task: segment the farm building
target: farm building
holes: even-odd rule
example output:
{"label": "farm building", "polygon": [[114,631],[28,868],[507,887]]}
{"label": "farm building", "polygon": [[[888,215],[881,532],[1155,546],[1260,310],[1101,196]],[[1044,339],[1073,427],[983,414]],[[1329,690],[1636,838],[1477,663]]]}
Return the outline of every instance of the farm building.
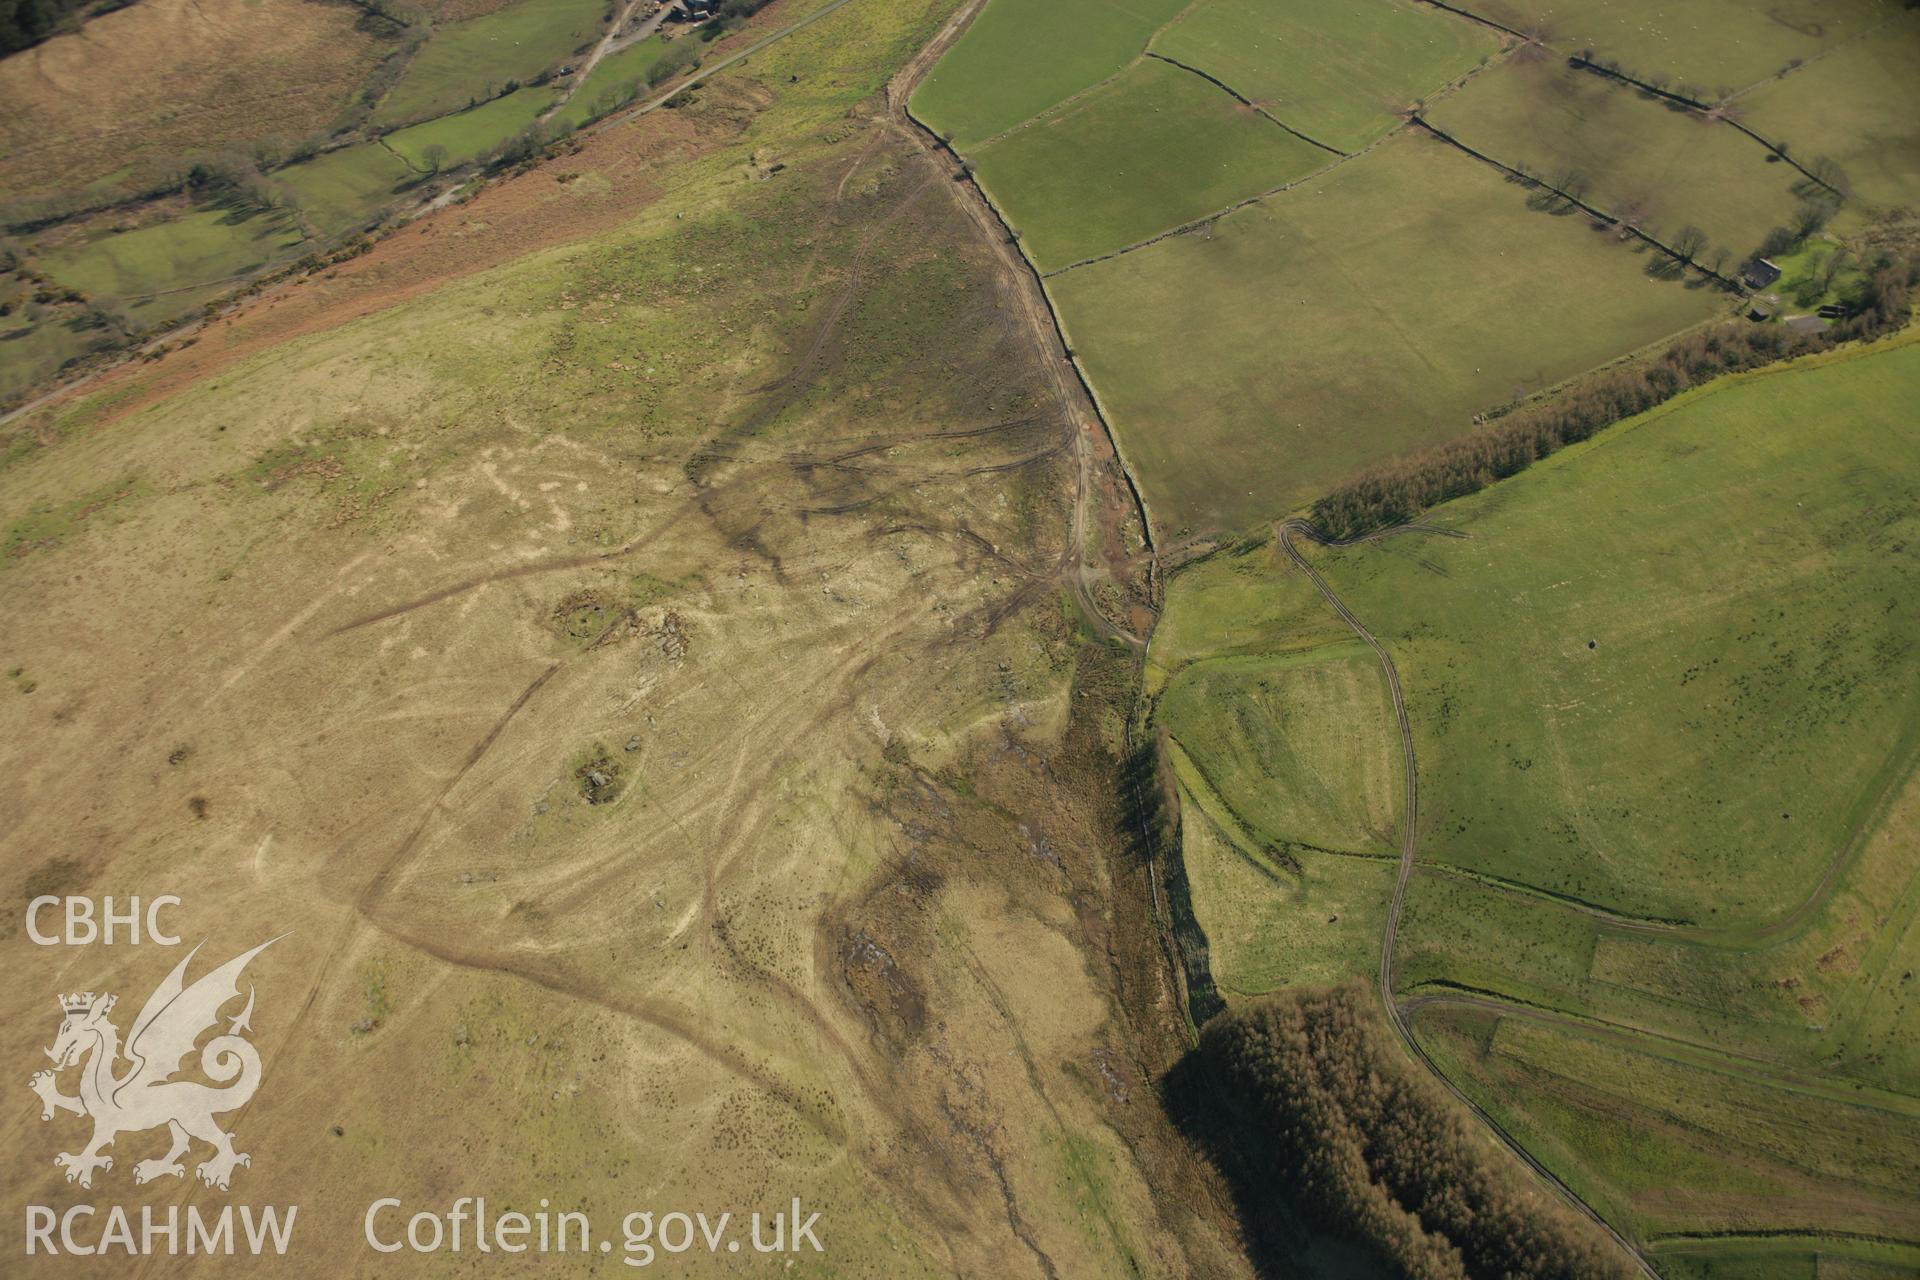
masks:
{"label": "farm building", "polygon": [[1744,272],[1744,280],[1749,287],[1755,289],[1767,288],[1780,278],[1782,274],[1781,268],[1765,258],[1756,258],[1747,265]]}

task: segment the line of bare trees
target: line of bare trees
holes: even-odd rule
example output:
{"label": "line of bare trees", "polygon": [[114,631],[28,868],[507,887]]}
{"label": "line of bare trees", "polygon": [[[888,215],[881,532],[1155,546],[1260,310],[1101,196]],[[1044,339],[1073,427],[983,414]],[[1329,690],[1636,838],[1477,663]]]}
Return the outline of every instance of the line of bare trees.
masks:
{"label": "line of bare trees", "polygon": [[1805,333],[1777,325],[1737,321],[1679,340],[1657,358],[1589,377],[1536,406],[1520,409],[1460,438],[1378,466],[1318,500],[1311,511],[1314,524],[1327,537],[1341,540],[1409,521],[1436,505],[1477,491],[1609,425],[1653,407],[1690,388],[1726,373],[1750,369],[1826,348],[1838,342],[1875,337],[1903,326],[1911,315],[1920,266],[1907,260],[1883,259],[1872,268],[1852,305],[1852,313],[1827,330]]}
{"label": "line of bare trees", "polygon": [[1194,1050],[1167,1082],[1169,1107],[1220,1166],[1234,1187],[1263,1269],[1281,1275],[1304,1222],[1370,1247],[1394,1273],[1416,1280],[1622,1280],[1633,1273],[1625,1258],[1590,1225],[1536,1186],[1522,1166],[1476,1134],[1459,1104],[1414,1067],[1393,1041],[1367,988],[1356,980],[1332,989],[1298,989],[1234,1007],[1207,1023]]}

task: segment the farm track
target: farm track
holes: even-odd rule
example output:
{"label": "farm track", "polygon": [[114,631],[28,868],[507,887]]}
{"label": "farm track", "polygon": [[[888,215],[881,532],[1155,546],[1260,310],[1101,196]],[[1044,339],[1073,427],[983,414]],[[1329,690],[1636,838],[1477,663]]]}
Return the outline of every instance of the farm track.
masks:
{"label": "farm track", "polygon": [[[538,118],[541,123],[549,120],[568,103],[589,78],[602,59],[620,42],[620,33],[630,19],[641,0],[627,0],[626,4],[612,21],[589,55],[574,73],[568,87]],[[678,7],[674,4],[666,5],[624,44],[631,44],[658,30],[668,14]]]}
{"label": "farm track", "polygon": [[610,116],[577,132],[590,135],[615,127],[657,110],[678,94],[696,87],[739,61],[743,60],[818,21],[847,4],[851,0],[830,0],[821,8],[708,66],[702,68],[664,92],[640,105]]}
{"label": "farm track", "polygon": [[1402,744],[1405,783],[1405,809],[1398,871],[1383,932],[1378,986],[1381,1000],[1402,1043],[1444,1089],[1473,1114],[1520,1161],[1631,1256],[1640,1272],[1650,1280],[1658,1280],[1658,1274],[1638,1247],[1514,1137],[1444,1073],[1414,1037],[1410,1015],[1396,1001],[1393,989],[1393,957],[1407,889],[1413,871],[1418,840],[1418,786],[1414,745],[1399,676],[1391,656],[1295,545],[1295,537],[1303,537],[1325,546],[1342,546],[1413,532],[1465,538],[1462,532],[1413,523],[1345,542],[1324,540],[1306,520],[1295,518],[1282,522],[1277,530],[1282,551],[1296,568],[1304,572],[1330,607],[1376,655],[1387,681]]}

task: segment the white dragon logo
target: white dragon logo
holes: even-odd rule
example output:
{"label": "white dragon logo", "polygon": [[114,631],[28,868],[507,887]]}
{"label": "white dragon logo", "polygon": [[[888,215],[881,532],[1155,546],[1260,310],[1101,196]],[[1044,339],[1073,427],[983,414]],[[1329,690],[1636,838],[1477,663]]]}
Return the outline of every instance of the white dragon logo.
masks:
{"label": "white dragon logo", "polygon": [[[84,1151],[55,1156],[68,1181],[91,1188],[94,1169],[112,1170],[114,1160],[100,1153],[120,1134],[167,1126],[173,1145],[163,1158],[138,1161],[133,1170],[136,1184],[164,1176],[184,1177],[181,1159],[195,1137],[214,1146],[214,1156],[197,1166],[197,1175],[206,1185],[226,1191],[236,1167],[250,1164],[250,1157],[235,1150],[232,1137],[212,1119],[249,1102],[262,1079],[259,1052],[241,1033],[249,1030],[255,1000],[249,986],[245,1008],[231,1019],[227,1034],[214,1036],[200,1051],[200,1069],[220,1087],[174,1078],[201,1035],[218,1024],[220,1009],[239,996],[238,979],[245,966],[278,937],[250,950],[185,986],[184,974],[198,947],[179,963],[148,999],[133,1023],[123,1052],[118,1028],[108,1019],[118,997],[87,992],[59,998],[64,1017],[54,1044],[45,1052],[55,1065],[34,1075],[29,1085],[41,1100],[43,1121],[62,1110],[93,1118],[94,1131]],[[83,1063],[77,1098],[59,1093],[58,1073]],[[130,1064],[123,1073],[115,1074],[122,1056]]]}

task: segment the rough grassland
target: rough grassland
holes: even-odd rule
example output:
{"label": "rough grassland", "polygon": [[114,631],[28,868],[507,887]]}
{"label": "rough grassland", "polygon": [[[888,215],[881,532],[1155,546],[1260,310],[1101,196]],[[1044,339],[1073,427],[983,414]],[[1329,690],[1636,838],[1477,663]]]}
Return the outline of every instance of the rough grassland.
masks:
{"label": "rough grassland", "polygon": [[1201,77],[1163,62],[1147,59],[1113,81],[971,153],[981,182],[1020,234],[1034,261],[1045,271],[1115,250],[1302,177],[1333,158],[1259,115]]}
{"label": "rough grassland", "polygon": [[417,169],[427,169],[426,149],[436,143],[446,149],[445,165],[465,163],[501,144],[531,125],[553,102],[553,92],[544,88],[526,88],[490,101],[475,108],[442,117],[385,136],[384,143]]}
{"label": "rough grassland", "polygon": [[1525,170],[1671,243],[1685,224],[1701,228],[1734,264],[1757,251],[1769,230],[1788,223],[1799,200],[1792,188],[1803,176],[1789,165],[1772,161],[1767,149],[1730,126],[1671,108],[1591,73],[1575,70],[1549,55],[1534,54],[1511,59],[1435,104],[1429,115],[1435,125],[1503,163]]}
{"label": "rough grassland", "polygon": [[1063,274],[1049,281],[1072,339],[1109,411],[1160,530],[1237,528],[1294,509],[1336,481],[1381,458],[1468,429],[1471,417],[1707,317],[1726,304],[1719,293],[1648,278],[1646,256],[1576,222],[1531,210],[1525,192],[1472,158],[1425,138],[1402,135],[1302,186],[1233,214],[1205,229]]}
{"label": "rough grassland", "polygon": [[[694,105],[561,161],[583,172],[565,185],[542,167],[443,216],[432,235],[476,243],[513,224],[490,213],[533,186],[555,205],[642,180],[662,193],[628,221],[438,288],[369,295],[342,320],[183,384],[165,380],[295,301],[397,270],[386,246],[246,309],[197,343],[20,422],[0,470],[1,612],[0,813],[7,892],[161,880],[221,957],[290,928],[255,967],[266,1082],[245,1113],[239,1196],[301,1206],[298,1270],[331,1277],[367,1268],[359,1215],[375,1196],[441,1204],[447,1155],[500,1206],[580,1209],[616,1244],[622,1215],[646,1204],[752,1212],[804,1200],[830,1253],[795,1258],[794,1276],[1070,1275],[1246,1275],[1197,1170],[1153,1103],[1150,1048],[1115,988],[1158,981],[1144,880],[1127,891],[1105,727],[1131,692],[1126,666],[1075,637],[1054,606],[1053,566],[1072,560],[1073,426],[1013,309],[999,249],[961,209],[950,173],[880,117],[878,90],[953,12],[946,0],[851,4],[702,89]],[[49,1041],[59,962],[7,924],[0,1013],[37,1045]],[[0,1114],[0,1141],[24,1153],[22,1196],[67,1192],[49,1155],[71,1139],[24,1106]],[[172,960],[115,946],[88,979],[136,1004]],[[380,1274],[444,1276],[445,1257],[398,1254]],[[739,180],[750,154],[774,149],[787,166],[763,182]],[[618,786],[588,786],[580,766],[604,759]],[[660,145],[698,127],[703,150]],[[0,1253],[23,1248],[9,1215]],[[106,1195],[129,1187],[124,1153]]]}
{"label": "rough grassland", "polygon": [[1728,925],[1777,919],[1803,900],[1909,752],[1920,672],[1910,660],[1920,627],[1912,586],[1920,542],[1920,430],[1907,408],[1920,392],[1920,344],[1719,384],[1532,469],[1519,482],[1442,507],[1433,519],[1472,535],[1404,548],[1362,548],[1325,557],[1329,581],[1397,656],[1414,726],[1424,791],[1422,857],[1532,884],[1623,912]]}
{"label": "rough grassland", "polygon": [[359,30],[357,8],[296,0],[145,0],[88,21],[83,34],[64,35],[0,61],[0,193],[12,198],[73,189],[135,167],[158,168],[188,155],[278,137],[297,138],[325,127],[340,112],[389,45]]}
{"label": "rough grassland", "polygon": [[1804,160],[1824,155],[1841,164],[1856,199],[1883,208],[1920,204],[1920,113],[1914,109],[1913,86],[1920,82],[1920,14],[1906,14],[1874,37],[1861,40],[1739,100],[1739,116],[1767,136],[1790,142],[1795,156]]}
{"label": "rough grassland", "polygon": [[1155,31],[1179,12],[1187,0],[993,0],[915,92],[911,104],[916,115],[964,150],[1028,119],[1122,70],[1139,55]]}
{"label": "rough grassland", "polygon": [[1266,0],[1206,0],[1156,37],[1153,50],[1209,73],[1261,105],[1290,126],[1330,146],[1352,153],[1387,132],[1409,105],[1461,75],[1499,47],[1496,33],[1439,11],[1393,0],[1312,0],[1304,4],[1275,5]]}
{"label": "rough grassland", "polygon": [[597,36],[606,6],[604,0],[523,0],[483,17],[437,27],[393,90],[381,102],[373,115],[376,123],[406,122],[461,109],[471,100],[489,98],[510,80],[526,81]]}
{"label": "rough grassland", "polygon": [[1701,93],[1718,95],[1750,85],[1778,73],[1797,60],[1807,60],[1895,15],[1898,0],[1627,0],[1597,5],[1586,0],[1476,0],[1461,7],[1542,39],[1565,55],[1591,49],[1596,56],[1615,61],[1638,76],[1664,75]]}

